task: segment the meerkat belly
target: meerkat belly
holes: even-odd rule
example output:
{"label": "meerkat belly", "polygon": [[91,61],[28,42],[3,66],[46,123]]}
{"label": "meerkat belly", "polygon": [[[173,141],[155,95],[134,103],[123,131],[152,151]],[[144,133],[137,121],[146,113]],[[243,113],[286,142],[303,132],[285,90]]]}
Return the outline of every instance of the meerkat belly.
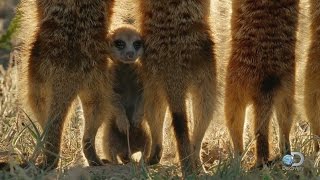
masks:
{"label": "meerkat belly", "polygon": [[126,113],[127,116],[130,122],[131,122],[134,113],[137,107],[137,103],[139,99],[142,94],[142,86],[138,81],[138,77],[133,65],[122,64],[117,66],[116,69],[115,81],[114,83],[115,85],[114,90],[120,97],[121,104],[124,106]]}
{"label": "meerkat belly", "polygon": [[207,58],[208,56],[212,56],[213,43],[211,39],[210,30],[208,25],[205,19],[206,13],[205,9],[199,3],[183,2],[178,2],[168,1],[169,4],[174,4],[174,6],[152,2],[151,5],[145,5],[149,10],[145,10],[147,15],[144,20],[144,25],[142,28],[142,33],[144,34],[145,42],[145,59],[147,59],[144,63],[147,67],[151,67],[168,71],[168,68],[177,69],[185,68],[188,69],[192,68],[196,65],[199,66],[202,62],[207,65],[209,60],[214,58]]}
{"label": "meerkat belly", "polygon": [[125,109],[126,113],[126,114],[130,123],[132,122],[132,120],[135,110],[136,112],[137,105],[136,107],[137,103],[139,94],[138,93],[134,93],[130,92],[131,93],[120,94],[121,96],[121,105],[122,103]]}
{"label": "meerkat belly", "polygon": [[232,35],[233,41],[233,47],[241,48],[241,51],[234,50],[229,65],[229,70],[237,69],[244,73],[239,74],[238,71],[230,71],[234,80],[242,84],[250,84],[257,87],[258,83],[263,83],[265,80],[272,79],[280,82],[288,76],[294,74],[295,66],[295,52],[296,32],[294,28],[297,22],[297,13],[291,13],[296,11],[294,6],[289,6],[289,8],[284,8],[290,1],[286,2],[276,3],[258,3],[256,7],[251,5],[254,3],[242,3],[242,9],[236,10],[234,17],[237,19],[233,26],[238,30]]}
{"label": "meerkat belly", "polygon": [[[200,58],[208,54],[201,54],[205,52],[210,53],[213,44],[210,38],[209,34],[207,35],[202,32],[198,32],[192,29],[189,29],[184,32],[182,32],[177,29],[176,31],[172,30],[164,31],[163,35],[159,34],[153,35],[155,34],[145,36],[146,41],[145,48],[145,56],[151,61],[150,64],[157,62],[158,67],[167,67],[168,64],[172,64],[171,67],[175,69],[174,64],[178,66],[185,66],[186,68],[190,67],[194,64],[202,63],[200,61],[208,61],[207,58]],[[145,62],[147,66],[149,62]]]}
{"label": "meerkat belly", "polygon": [[[105,46],[104,41],[106,33],[105,24],[104,6],[102,4],[90,2],[72,6],[66,4],[69,2],[59,3],[55,5],[51,5],[50,8],[45,9],[40,16],[41,21],[37,35],[33,46],[32,55],[36,57],[35,61],[43,66],[47,64],[57,68],[61,67],[71,72],[76,71],[90,71],[94,66],[103,65],[105,60],[104,56],[98,55],[104,52]],[[83,12],[88,10],[88,13]]]}

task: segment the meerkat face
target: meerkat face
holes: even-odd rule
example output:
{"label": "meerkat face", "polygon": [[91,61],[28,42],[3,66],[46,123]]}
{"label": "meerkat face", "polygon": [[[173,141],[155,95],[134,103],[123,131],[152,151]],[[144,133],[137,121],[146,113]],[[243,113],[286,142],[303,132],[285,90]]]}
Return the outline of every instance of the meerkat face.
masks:
{"label": "meerkat face", "polygon": [[131,28],[123,27],[125,28],[120,28],[115,30],[112,35],[111,38],[111,57],[113,61],[119,61],[123,63],[133,63],[142,55],[143,51],[143,42],[141,37],[139,33],[135,30]]}

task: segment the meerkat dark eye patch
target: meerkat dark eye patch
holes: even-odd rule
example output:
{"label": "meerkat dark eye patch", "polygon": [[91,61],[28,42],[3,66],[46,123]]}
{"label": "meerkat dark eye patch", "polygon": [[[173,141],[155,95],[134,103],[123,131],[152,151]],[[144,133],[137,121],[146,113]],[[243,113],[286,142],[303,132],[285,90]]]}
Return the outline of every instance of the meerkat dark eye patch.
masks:
{"label": "meerkat dark eye patch", "polygon": [[140,40],[136,40],[138,41],[134,41],[133,44],[134,48],[137,50],[139,50],[142,46],[142,41]]}
{"label": "meerkat dark eye patch", "polygon": [[122,40],[115,40],[114,43],[115,47],[119,49],[124,49],[126,45],[126,43]]}

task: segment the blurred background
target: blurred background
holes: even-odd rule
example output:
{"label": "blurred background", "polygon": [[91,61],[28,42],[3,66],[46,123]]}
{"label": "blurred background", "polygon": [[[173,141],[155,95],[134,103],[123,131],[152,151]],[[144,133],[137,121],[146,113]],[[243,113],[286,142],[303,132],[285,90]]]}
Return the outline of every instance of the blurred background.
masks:
{"label": "blurred background", "polygon": [[8,66],[8,64],[10,56],[10,51],[14,43],[14,39],[13,37],[14,33],[16,30],[18,25],[17,20],[13,20],[16,10],[15,10],[17,3],[18,5],[19,0],[0,0],[0,64],[2,64],[6,69]]}

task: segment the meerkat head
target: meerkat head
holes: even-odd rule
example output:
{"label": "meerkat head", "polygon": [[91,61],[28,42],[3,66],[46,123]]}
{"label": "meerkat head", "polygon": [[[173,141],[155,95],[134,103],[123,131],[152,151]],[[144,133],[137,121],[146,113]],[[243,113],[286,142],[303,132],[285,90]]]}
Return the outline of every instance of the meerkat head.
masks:
{"label": "meerkat head", "polygon": [[113,31],[109,37],[110,44],[111,48],[111,53],[110,53],[112,61],[119,61],[123,63],[133,63],[142,55],[143,51],[143,42],[141,37],[138,31],[133,28],[129,27],[122,27]]}

